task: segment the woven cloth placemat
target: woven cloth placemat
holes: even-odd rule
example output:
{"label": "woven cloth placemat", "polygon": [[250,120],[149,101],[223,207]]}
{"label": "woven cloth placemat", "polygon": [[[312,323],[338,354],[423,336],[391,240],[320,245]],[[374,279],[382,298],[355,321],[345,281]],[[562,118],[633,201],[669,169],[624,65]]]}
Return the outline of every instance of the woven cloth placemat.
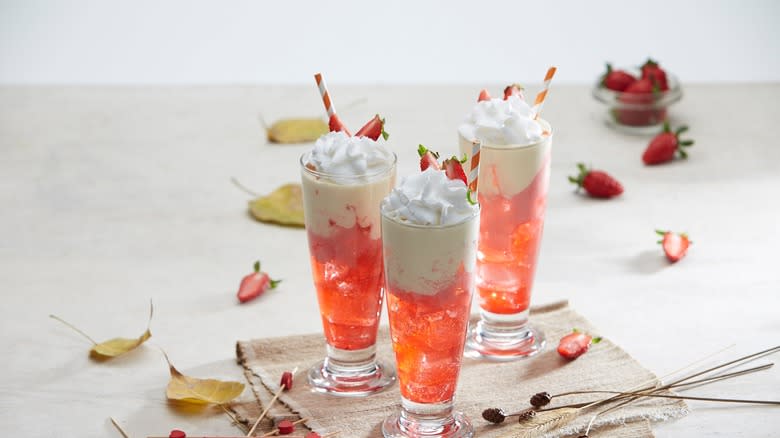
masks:
{"label": "woven cloth placemat", "polygon": [[[481,411],[492,406],[514,411],[528,407],[530,396],[542,390],[554,394],[570,391],[595,389],[626,390],[657,378],[606,337],[586,354],[573,361],[563,360],[555,350],[556,342],[574,327],[590,333],[599,333],[586,319],[571,309],[565,301],[531,309],[531,323],[546,333],[548,344],[544,351],[531,359],[502,363],[464,358],[456,395],[456,408],[469,416],[475,428],[477,437],[506,437],[510,426],[495,426],[481,419]],[[320,334],[239,341],[237,345],[237,357],[254,392],[256,402],[236,404],[231,408],[243,423],[252,424],[279,386],[279,378],[284,371],[299,367],[293,390],[284,392],[258,430],[269,431],[278,420],[307,418],[306,427],[321,434],[339,431],[339,437],[382,437],[380,423],[389,415],[400,408],[400,395],[397,385],[379,394],[359,399],[335,397],[312,392],[306,380],[306,373],[309,367],[324,357],[324,337]],[[681,399],[645,398],[598,417],[590,437],[653,437],[648,421],[661,421],[687,415],[687,406]],[[566,426],[549,433],[545,437],[565,437],[584,430],[591,416],[586,414],[578,417]],[[384,327],[379,330],[376,354],[388,364],[394,363],[388,330]],[[574,403],[595,399],[593,395],[569,396],[550,405]]]}

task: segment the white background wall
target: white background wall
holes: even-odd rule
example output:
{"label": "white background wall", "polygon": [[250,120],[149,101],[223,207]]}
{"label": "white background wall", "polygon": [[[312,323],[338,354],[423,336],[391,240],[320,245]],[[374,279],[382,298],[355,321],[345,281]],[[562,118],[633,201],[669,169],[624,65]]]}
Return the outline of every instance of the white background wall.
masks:
{"label": "white background wall", "polygon": [[780,81],[780,0],[735,1],[623,1],[619,0],[563,1],[339,1],[335,0],[257,1],[84,1],[0,0],[0,83],[109,83],[113,84],[182,83],[310,83],[313,71],[323,71],[331,83],[481,82],[540,81],[548,64],[560,67],[556,82],[592,82],[608,59],[619,65],[638,65],[650,54],[686,82],[731,81]]}

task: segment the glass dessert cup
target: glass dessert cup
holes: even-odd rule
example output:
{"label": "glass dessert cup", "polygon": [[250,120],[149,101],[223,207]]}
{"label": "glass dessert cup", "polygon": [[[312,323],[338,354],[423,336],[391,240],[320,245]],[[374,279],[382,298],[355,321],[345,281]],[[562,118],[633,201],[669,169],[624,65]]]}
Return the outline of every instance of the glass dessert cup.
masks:
{"label": "glass dessert cup", "polygon": [[[526,145],[494,146],[483,144],[481,148],[478,193],[481,215],[480,235],[477,254],[477,272],[476,287],[480,309],[480,320],[470,328],[465,355],[500,361],[508,361],[535,355],[543,349],[545,344],[544,334],[528,324],[531,294],[543,229],[551,158],[552,132],[549,123],[539,119],[545,134],[540,141]],[[473,143],[460,136],[460,152],[470,152]]]}
{"label": "glass dessert cup", "polygon": [[[668,107],[682,99],[682,91],[679,82],[675,76],[667,73],[667,78],[669,89],[651,94],[641,94],[620,92],[608,89],[602,86],[600,80],[595,84],[592,93],[594,98],[608,107],[605,115],[605,121],[611,127],[619,131],[630,134],[642,135],[657,134],[668,117]],[[641,76],[641,72],[633,71],[637,76]]]}
{"label": "glass dessert cup", "polygon": [[387,418],[382,425],[383,437],[473,437],[474,430],[467,418],[453,409],[453,400],[463,355],[475,279],[476,243],[479,231],[479,212],[475,209],[475,213],[457,224],[426,226],[399,222],[383,214],[382,219],[388,314],[393,349],[395,353],[401,396],[401,410]]}
{"label": "glass dessert cup", "polygon": [[327,358],[311,367],[307,379],[315,391],[338,396],[366,396],[383,390],[395,381],[394,369],[376,360],[376,339],[383,298],[384,278],[379,204],[395,184],[396,155],[386,169],[369,174],[354,176],[341,176],[318,172],[307,167],[308,153],[300,158],[305,220],[313,275],[326,342]]}

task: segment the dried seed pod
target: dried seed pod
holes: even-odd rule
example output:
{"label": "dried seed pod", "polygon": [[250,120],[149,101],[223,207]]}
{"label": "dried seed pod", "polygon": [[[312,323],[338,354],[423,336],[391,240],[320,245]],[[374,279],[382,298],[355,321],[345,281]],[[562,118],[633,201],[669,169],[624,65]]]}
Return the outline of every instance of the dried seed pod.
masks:
{"label": "dried seed pod", "polygon": [[533,395],[530,400],[531,405],[538,408],[545,406],[552,400],[552,396],[547,392],[540,392]]}
{"label": "dried seed pod", "polygon": [[485,409],[482,413],[482,417],[486,420],[492,423],[497,424],[501,423],[506,419],[506,415],[502,409],[496,408]]}
{"label": "dried seed pod", "polygon": [[518,423],[522,423],[531,419],[535,417],[536,413],[536,411],[532,408],[528,408],[518,413]]}

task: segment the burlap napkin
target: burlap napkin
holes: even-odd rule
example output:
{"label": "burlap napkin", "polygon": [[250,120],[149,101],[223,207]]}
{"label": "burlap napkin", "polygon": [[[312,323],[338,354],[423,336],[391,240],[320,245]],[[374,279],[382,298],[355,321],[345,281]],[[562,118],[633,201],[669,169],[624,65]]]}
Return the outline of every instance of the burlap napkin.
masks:
{"label": "burlap napkin", "polygon": [[[586,319],[572,310],[565,301],[531,309],[531,322],[546,333],[549,345],[542,353],[531,359],[505,363],[471,359],[464,360],[456,396],[456,407],[469,417],[476,430],[476,437],[506,437],[510,426],[494,426],[480,418],[484,408],[497,407],[512,411],[529,407],[528,401],[535,392],[545,391],[554,394],[575,390],[603,389],[626,390],[657,378],[606,337],[583,356],[571,362],[562,359],[555,350],[556,341],[575,327],[590,333],[599,333]],[[370,397],[355,399],[334,397],[311,392],[304,375],[307,369],[324,355],[324,339],[321,334],[237,342],[237,355],[259,404],[265,405],[279,386],[279,378],[283,371],[299,367],[302,371],[296,377],[296,384],[291,391],[283,392],[279,403],[270,412],[269,419],[262,422],[262,431],[271,430],[275,421],[286,418],[307,418],[305,425],[321,434],[339,431],[339,437],[381,437],[380,423],[400,406],[400,396],[397,386]],[[591,437],[653,437],[647,421],[661,421],[682,416],[688,412],[684,401],[672,399],[646,398],[598,417]],[[547,437],[563,437],[582,431],[592,415],[586,414],[580,416],[566,426],[548,434]],[[260,408],[257,403],[234,404],[233,410],[242,421],[251,424],[259,416]],[[393,359],[387,328],[381,328],[378,339],[378,356],[392,365]],[[554,402],[565,404],[593,400],[593,395],[567,397]]]}

